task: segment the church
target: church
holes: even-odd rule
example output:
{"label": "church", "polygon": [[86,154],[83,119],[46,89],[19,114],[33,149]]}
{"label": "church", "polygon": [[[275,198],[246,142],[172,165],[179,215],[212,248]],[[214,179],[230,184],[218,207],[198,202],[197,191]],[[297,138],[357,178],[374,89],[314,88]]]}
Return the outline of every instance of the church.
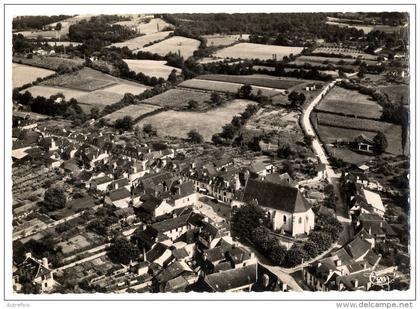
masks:
{"label": "church", "polygon": [[244,190],[239,194],[238,199],[232,202],[232,207],[237,207],[249,203],[255,203],[266,210],[272,224],[273,231],[281,231],[293,237],[300,235],[307,235],[314,228],[315,220],[315,216],[310,203],[305,199],[297,188],[282,184],[252,179],[249,179]]}

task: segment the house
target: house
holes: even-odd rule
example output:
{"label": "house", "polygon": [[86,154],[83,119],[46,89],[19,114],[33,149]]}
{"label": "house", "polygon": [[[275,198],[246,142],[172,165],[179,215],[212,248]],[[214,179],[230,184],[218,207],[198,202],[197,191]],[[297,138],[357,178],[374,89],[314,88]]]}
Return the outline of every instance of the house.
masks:
{"label": "house", "polygon": [[200,232],[198,236],[198,241],[200,245],[203,249],[212,249],[223,239],[228,242],[232,243],[232,239],[230,233],[229,225],[225,222],[208,222],[208,220],[203,222]]}
{"label": "house", "polygon": [[90,189],[99,190],[97,191],[106,192],[107,190],[109,185],[112,183],[113,179],[105,175],[106,176],[103,176],[91,179],[89,185]]}
{"label": "house", "polygon": [[249,179],[247,185],[238,200],[232,203],[232,207],[240,206],[246,203],[256,203],[267,211],[272,224],[273,230],[280,230],[294,237],[298,235],[307,234],[314,228],[315,222],[315,217],[310,204],[302,195],[298,189],[294,187],[273,183]]}
{"label": "house", "polygon": [[39,287],[42,293],[49,292],[55,287],[55,282],[53,276],[53,270],[49,268],[48,262],[48,258],[43,258],[42,261],[35,259],[30,252],[26,254],[26,258],[22,263],[17,266],[16,275],[15,277],[19,283],[28,280]]}
{"label": "house", "polygon": [[238,268],[222,271],[206,276],[204,280],[204,287],[206,291],[211,292],[232,292],[251,291],[252,287],[257,281],[257,264],[253,264],[244,267]]}
{"label": "house", "polygon": [[105,203],[111,204],[118,208],[125,208],[129,206],[131,201],[131,195],[130,191],[123,187],[123,188],[111,191],[108,194],[105,198]]}
{"label": "house", "polygon": [[316,166],[317,177],[321,179],[325,179],[327,177],[326,168],[326,164],[322,163],[321,163]]}
{"label": "house", "polygon": [[368,154],[373,153],[373,151],[374,143],[372,139],[367,138],[364,134],[361,134],[354,139],[354,144],[356,149],[361,152],[370,153]]}

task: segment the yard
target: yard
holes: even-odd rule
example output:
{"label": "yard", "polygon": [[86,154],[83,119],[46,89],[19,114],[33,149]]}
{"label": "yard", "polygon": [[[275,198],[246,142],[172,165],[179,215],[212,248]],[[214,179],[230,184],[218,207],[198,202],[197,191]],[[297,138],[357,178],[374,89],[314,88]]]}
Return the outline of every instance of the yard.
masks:
{"label": "yard", "polygon": [[114,112],[103,117],[103,119],[113,122],[126,116],[130,116],[134,120],[138,119],[147,115],[155,111],[161,109],[157,106],[141,103],[142,104],[130,105],[125,107]]}
{"label": "yard", "polygon": [[124,59],[124,62],[128,64],[129,69],[137,73],[142,73],[148,76],[167,79],[171,72],[175,70],[179,73],[182,71],[178,68],[173,67],[166,64],[166,61],[152,60],[140,60]]}
{"label": "yard", "polygon": [[174,36],[172,37],[152,45],[140,49],[140,51],[155,53],[164,56],[170,52],[174,53],[178,53],[185,59],[186,59],[193,55],[194,51],[198,49],[200,45],[200,41],[193,39],[180,36]]}
{"label": "yard", "polygon": [[336,86],[326,95],[318,106],[317,109],[321,111],[325,111],[335,113],[340,113],[348,115],[360,116],[378,119],[382,116],[382,108],[377,102],[372,100],[370,96],[362,94],[355,90],[350,90],[340,87]]}
{"label": "yard", "polygon": [[151,124],[155,129],[156,127],[159,136],[169,136],[181,138],[186,138],[189,131],[195,129],[204,137],[205,141],[211,141],[212,135],[216,133],[220,133],[223,125],[230,123],[233,117],[244,111],[248,104],[256,104],[252,101],[244,100],[234,100],[221,107],[204,112],[171,111],[166,111],[147,117],[136,124],[141,128],[146,124]]}
{"label": "yard", "polygon": [[198,104],[198,109],[204,110],[208,108],[211,103],[211,94],[207,92],[201,91],[197,91],[189,89],[171,89],[167,91],[153,97],[144,100],[144,102],[161,106],[177,110],[184,109],[188,106],[188,102],[192,100],[196,101]]}
{"label": "yard", "polygon": [[146,45],[155,41],[162,40],[168,36],[173,31],[166,31],[162,32],[158,32],[139,36],[129,40],[125,41],[126,42],[115,43],[109,46],[113,46],[121,48],[126,47],[130,50],[132,51],[136,51],[142,48]]}
{"label": "yard", "polygon": [[303,49],[302,47],[294,47],[286,46],[270,45],[250,43],[238,43],[238,44],[222,49],[216,52],[214,56],[222,58],[230,58],[253,59],[272,59],[274,53],[279,61],[285,56],[289,56],[291,54],[297,55],[301,53]]}
{"label": "yard", "polygon": [[54,71],[41,68],[34,67],[22,64],[13,63],[13,67],[12,82],[13,88],[20,87],[26,84],[31,83],[38,78],[43,78],[51,75],[56,73]]}

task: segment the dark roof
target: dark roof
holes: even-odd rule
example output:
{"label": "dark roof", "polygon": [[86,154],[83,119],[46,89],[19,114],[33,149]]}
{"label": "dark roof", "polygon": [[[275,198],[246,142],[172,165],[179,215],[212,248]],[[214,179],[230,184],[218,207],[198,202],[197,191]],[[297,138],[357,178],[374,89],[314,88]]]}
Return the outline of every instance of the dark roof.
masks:
{"label": "dark roof", "polygon": [[39,262],[33,258],[32,257],[28,257],[18,266],[19,270],[25,273],[28,278],[28,279],[33,280],[38,277],[47,274],[51,272],[51,270],[47,268],[46,268]]}
{"label": "dark roof", "polygon": [[113,181],[112,180],[111,178],[107,176],[103,176],[103,177],[96,178],[91,180],[91,184],[97,184],[95,185],[103,184],[109,182]]}
{"label": "dark roof", "polygon": [[163,255],[163,254],[167,249],[168,247],[165,245],[161,243],[157,243],[153,248],[146,253],[146,260],[150,262],[152,262],[159,258],[159,257]]}
{"label": "dark roof", "polygon": [[168,231],[187,225],[189,220],[188,220],[190,216],[190,212],[189,214],[180,216],[175,218],[173,218],[159,222],[152,224],[151,227],[158,232],[162,233]]}
{"label": "dark roof", "polygon": [[168,266],[154,278],[160,283],[164,283],[178,276],[187,271],[184,266],[181,262],[177,261],[175,261]]}
{"label": "dark roof", "polygon": [[246,187],[244,191],[242,200],[245,202],[257,201],[260,206],[284,211],[290,213],[295,213],[306,212],[312,207],[306,199],[302,195],[297,188],[274,183],[258,181],[258,180],[249,179]]}
{"label": "dark roof", "polygon": [[360,134],[360,135],[356,137],[354,141],[358,143],[361,142],[366,142],[370,144],[373,144],[373,140],[368,138],[363,134]]}
{"label": "dark roof", "polygon": [[81,198],[70,200],[67,204],[66,208],[71,208],[76,210],[81,209],[85,209],[90,208],[95,206],[95,200],[93,197],[89,196]]}
{"label": "dark roof", "polygon": [[167,292],[184,292],[186,287],[190,284],[188,282],[183,276],[179,276],[175,278],[170,280],[169,280],[165,286],[164,291]]}
{"label": "dark roof", "polygon": [[112,191],[109,192],[109,197],[111,200],[112,201],[116,201],[130,197],[131,195],[130,191],[124,187],[124,188],[119,189]]}
{"label": "dark roof", "polygon": [[142,199],[143,203],[141,204],[140,208],[148,213],[152,213],[162,202],[163,200],[160,198],[155,197],[152,195],[145,195]]}
{"label": "dark roof", "polygon": [[364,254],[371,249],[371,245],[368,241],[364,240],[359,237],[356,237],[356,238],[346,245],[346,249],[349,254],[355,259],[359,258]]}
{"label": "dark roof", "polygon": [[241,287],[249,284],[253,284],[257,282],[257,264],[253,264],[240,268],[229,270],[207,275],[205,279],[205,283],[209,286],[212,291],[217,292],[225,292],[225,291]]}

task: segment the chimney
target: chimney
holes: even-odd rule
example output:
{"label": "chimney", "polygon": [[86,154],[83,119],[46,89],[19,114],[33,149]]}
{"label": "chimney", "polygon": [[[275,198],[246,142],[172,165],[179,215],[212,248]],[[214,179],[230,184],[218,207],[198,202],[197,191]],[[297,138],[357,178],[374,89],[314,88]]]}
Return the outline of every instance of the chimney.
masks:
{"label": "chimney", "polygon": [[25,258],[32,258],[32,256],[31,252],[27,252],[26,254],[25,252]]}
{"label": "chimney", "polygon": [[336,262],[337,267],[338,266],[341,266],[342,264],[340,259],[339,258]]}
{"label": "chimney", "polygon": [[43,267],[48,268],[49,268],[48,263],[48,258],[44,257],[43,259],[42,257],[42,263]]}
{"label": "chimney", "polygon": [[143,247],[143,261],[146,262],[147,260],[146,251],[144,245]]}
{"label": "chimney", "polygon": [[356,278],[354,281],[354,287],[357,288],[358,286],[358,281]]}

